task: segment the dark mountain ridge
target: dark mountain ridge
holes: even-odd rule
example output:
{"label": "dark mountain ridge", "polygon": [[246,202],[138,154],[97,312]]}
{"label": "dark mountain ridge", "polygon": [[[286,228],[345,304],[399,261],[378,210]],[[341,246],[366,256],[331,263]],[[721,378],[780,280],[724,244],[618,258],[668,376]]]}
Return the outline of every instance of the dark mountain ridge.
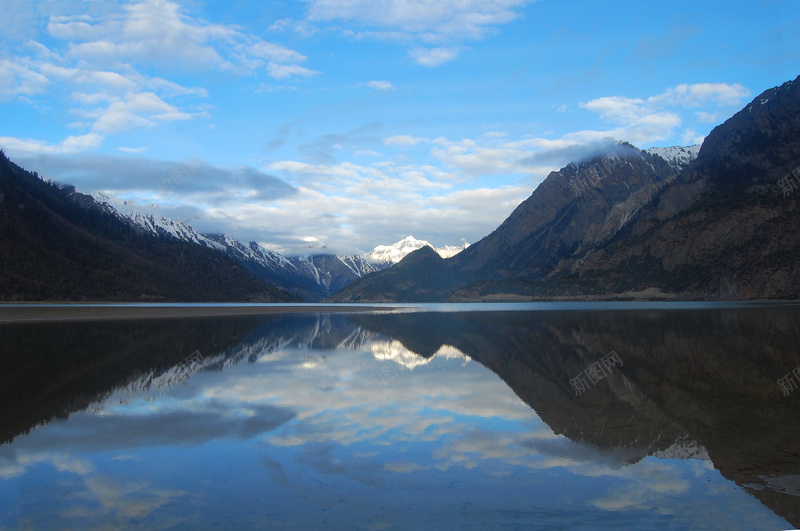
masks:
{"label": "dark mountain ridge", "polygon": [[800,272],[800,193],[788,193],[778,180],[800,167],[800,78],[767,91],[709,134],[695,159],[683,167],[624,143],[609,152],[551,173],[524,203],[518,206],[499,228],[455,257],[439,262],[425,261],[405,267],[402,286],[387,272],[368,275],[329,299],[340,302],[537,300],[544,299],[703,299],[758,298],[797,299],[800,295],[800,285],[794,280]]}
{"label": "dark mountain ridge", "polygon": [[232,259],[216,251],[171,237],[158,237],[127,221],[97,203],[89,196],[77,193],[73,187],[47,182],[15,165],[0,151],[0,300],[15,301],[47,300],[148,301],[230,301],[283,302],[298,301],[297,297],[258,280]]}

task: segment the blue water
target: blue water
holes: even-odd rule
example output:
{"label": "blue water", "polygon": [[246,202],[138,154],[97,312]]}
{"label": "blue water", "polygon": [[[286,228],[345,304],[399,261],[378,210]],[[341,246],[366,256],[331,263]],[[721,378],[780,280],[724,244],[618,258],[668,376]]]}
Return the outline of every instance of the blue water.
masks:
{"label": "blue water", "polygon": [[[439,529],[556,528],[788,529],[794,526],[740,482],[724,477],[736,468],[707,425],[713,406],[695,419],[672,419],[666,430],[674,440],[662,441],[649,427],[659,426],[669,401],[683,402],[655,380],[672,371],[670,361],[658,372],[638,368],[659,351],[662,339],[636,338],[659,327],[674,353],[685,342],[701,345],[717,325],[739,329],[754,320],[725,325],[739,315],[698,317],[698,329],[687,330],[682,321],[651,324],[658,310],[754,308],[757,304],[649,303],[543,304],[479,305],[484,314],[473,305],[402,305],[423,315],[306,315],[242,321],[241,330],[208,319],[156,324],[83,323],[0,326],[6,363],[14,368],[31,336],[67,337],[51,349],[54,357],[78,340],[111,370],[117,352],[125,352],[120,385],[95,388],[79,374],[52,378],[62,386],[73,378],[96,393],[85,405],[76,405],[80,391],[64,392],[66,413],[17,434],[0,447],[0,528],[90,528]],[[598,382],[581,397],[541,392],[543,384],[566,390],[566,381],[594,358],[567,361],[573,334],[584,334],[575,344],[620,352],[624,371]],[[151,371],[135,364],[136,351],[170,350],[161,334],[182,347],[176,363]],[[616,408],[630,408],[642,419],[641,435],[626,433],[607,439]],[[21,406],[8,400],[0,413],[48,414],[38,397],[28,397]],[[790,402],[777,394],[770,373],[755,391],[782,409]],[[594,319],[536,315],[543,310],[589,310]],[[202,335],[234,337],[213,347],[193,342]],[[608,310],[637,310],[614,326]],[[776,465],[762,456],[751,465],[773,473]],[[632,326],[646,308],[651,330]],[[650,349],[639,358],[625,344],[638,342]],[[727,349],[744,367],[749,363],[734,346]],[[545,409],[554,430],[526,400]],[[32,378],[42,367],[27,373],[18,367],[18,378]],[[88,339],[88,335],[126,338],[122,341]],[[773,370],[791,369],[794,360],[786,359]],[[755,329],[778,321],[769,313]],[[558,347],[546,345],[548,338],[562,337]],[[563,374],[550,366],[564,358]],[[437,318],[422,311],[456,313]],[[788,475],[797,463],[779,464]],[[725,460],[716,467],[711,452]],[[189,352],[200,353],[187,363]],[[495,312],[513,311],[507,318]]]}

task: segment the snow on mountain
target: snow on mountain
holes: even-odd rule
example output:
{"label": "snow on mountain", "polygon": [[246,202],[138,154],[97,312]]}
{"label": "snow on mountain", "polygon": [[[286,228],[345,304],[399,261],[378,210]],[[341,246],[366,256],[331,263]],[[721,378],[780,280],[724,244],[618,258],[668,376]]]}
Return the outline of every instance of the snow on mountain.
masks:
{"label": "snow on mountain", "polygon": [[120,200],[109,196],[101,192],[93,195],[96,202],[103,206],[109,207],[116,211],[118,215],[157,235],[169,234],[181,240],[197,243],[212,248],[225,251],[223,247],[197,232],[187,223],[162,216],[157,213],[158,205],[151,205],[143,206],[133,201]]}
{"label": "snow on mountain", "polygon": [[379,245],[363,257],[371,263],[386,267],[393,265],[399,262],[407,255],[423,247],[428,246],[434,249],[438,254],[444,258],[448,258],[454,256],[469,246],[466,242],[459,246],[447,246],[440,248],[435,247],[427,241],[415,239],[412,235],[407,237],[399,241],[392,245]]}
{"label": "snow on mountain", "polygon": [[706,448],[695,440],[691,439],[687,433],[682,436],[677,438],[669,448],[655,452],[651,455],[663,459],[680,459],[684,460],[695,459],[710,461]]}
{"label": "snow on mountain", "polygon": [[656,155],[668,162],[670,166],[674,171],[679,172],[690,163],[697,158],[701,145],[698,144],[686,147],[677,146],[661,148],[657,147],[645,150],[647,153]]}
{"label": "snow on mountain", "polygon": [[296,256],[289,259],[296,269],[322,286],[331,294],[337,292],[354,280],[377,270],[374,266],[360,256],[356,255],[349,256],[345,255],[320,254],[307,256]]}
{"label": "snow on mountain", "polygon": [[289,260],[279,253],[263,248],[256,242],[251,242],[246,245],[224,234],[206,234],[201,236],[213,243],[219,248],[235,258],[241,262],[251,262],[275,272],[293,270],[294,266]]}
{"label": "snow on mountain", "polygon": [[449,258],[456,255],[470,246],[467,242],[463,242],[461,245],[455,246],[448,245],[433,249],[443,258]]}
{"label": "snow on mountain", "polygon": [[[132,201],[120,200],[98,192],[93,197],[97,203],[142,228],[157,235],[170,235],[181,240],[196,243],[225,253],[232,257],[258,278],[312,302],[316,302],[340,290],[351,282],[377,269],[360,255],[351,256],[327,254],[320,254],[288,258],[274,251],[264,248],[256,242],[245,244],[224,234],[200,234],[186,223],[160,215],[156,204],[144,206]],[[326,249],[322,247],[309,246],[309,248]]]}

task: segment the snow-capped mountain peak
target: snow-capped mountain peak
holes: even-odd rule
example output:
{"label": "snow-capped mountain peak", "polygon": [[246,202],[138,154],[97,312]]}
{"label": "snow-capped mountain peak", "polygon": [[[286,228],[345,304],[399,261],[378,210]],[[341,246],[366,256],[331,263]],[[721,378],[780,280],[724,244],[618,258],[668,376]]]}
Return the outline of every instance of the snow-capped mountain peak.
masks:
{"label": "snow-capped mountain peak", "polygon": [[391,245],[379,245],[363,257],[373,263],[383,265],[393,265],[399,262],[407,255],[423,247],[428,246],[432,248],[444,258],[449,258],[457,254],[469,245],[465,242],[459,246],[448,246],[437,248],[425,240],[419,240],[410,235]]}

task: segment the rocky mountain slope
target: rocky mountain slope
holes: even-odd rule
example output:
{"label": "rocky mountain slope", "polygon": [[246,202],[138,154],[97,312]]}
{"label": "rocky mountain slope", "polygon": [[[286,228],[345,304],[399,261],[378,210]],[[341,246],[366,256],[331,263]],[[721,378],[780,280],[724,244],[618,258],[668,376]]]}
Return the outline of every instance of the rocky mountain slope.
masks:
{"label": "rocky mountain slope", "polygon": [[89,196],[77,193],[74,188],[45,182],[11,162],[4,154],[0,155],[0,300],[117,300],[140,301],[243,301],[282,302],[297,301],[296,297],[256,279],[239,264],[223,254],[196,244],[169,237],[159,237],[124,220]]}
{"label": "rocky mountain slope", "polygon": [[429,252],[418,258],[413,254],[406,259],[418,264],[415,269],[401,261],[394,269],[403,266],[403,284],[393,285],[393,277],[400,274],[397,270],[390,276],[388,272],[372,276],[350,286],[331,299],[336,301],[361,300],[383,301],[446,300],[458,289],[475,282],[508,279],[536,280],[545,276],[564,259],[583,249],[607,240],[623,228],[630,217],[657,193],[674,173],[669,163],[661,157],[641,151],[627,144],[618,144],[614,150],[579,163],[570,164],[559,172],[553,172],[526,201],[519,205],[500,227],[483,239],[452,258],[435,261]]}
{"label": "rocky mountain slope", "polygon": [[400,282],[386,273],[369,276],[343,289],[332,301],[519,300],[569,298],[671,298],[694,299],[759,298],[798,298],[800,287],[794,280],[800,272],[799,194],[782,179],[800,167],[800,79],[767,91],[709,134],[695,158],[696,148],[641,151],[628,144],[619,144],[614,150],[553,172],[494,232],[451,259],[438,261],[410,254]]}

